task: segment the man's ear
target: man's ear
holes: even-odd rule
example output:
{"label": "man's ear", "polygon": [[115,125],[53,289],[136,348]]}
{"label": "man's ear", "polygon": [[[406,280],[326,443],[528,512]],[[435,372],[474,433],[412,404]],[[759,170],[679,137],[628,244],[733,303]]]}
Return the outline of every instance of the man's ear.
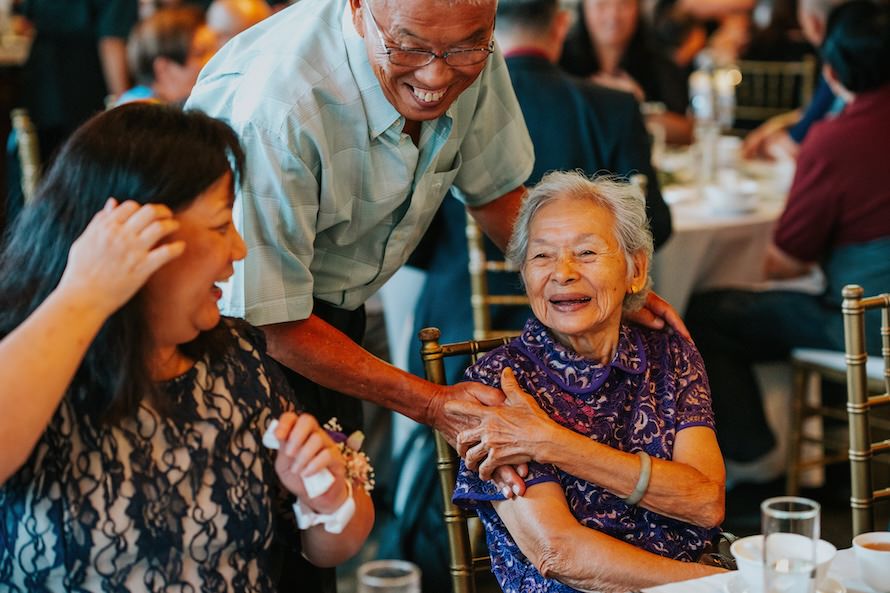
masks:
{"label": "man's ear", "polygon": [[829,64],[825,63],[823,66],[823,76],[834,94],[846,103],[850,103],[856,96],[846,88],[840,80],[836,72]]}
{"label": "man's ear", "polygon": [[555,46],[561,49],[573,21],[573,15],[569,10],[558,8],[551,25],[551,39]]}
{"label": "man's ear", "polygon": [[368,0],[349,0],[349,3],[352,14],[352,18],[354,26],[358,34],[363,38],[365,29],[364,24],[364,17],[363,2]]}
{"label": "man's ear", "polygon": [[152,67],[155,84],[162,85],[166,83],[169,79],[169,75],[172,68],[177,65],[174,61],[162,56],[159,56],[154,59],[152,63]]}

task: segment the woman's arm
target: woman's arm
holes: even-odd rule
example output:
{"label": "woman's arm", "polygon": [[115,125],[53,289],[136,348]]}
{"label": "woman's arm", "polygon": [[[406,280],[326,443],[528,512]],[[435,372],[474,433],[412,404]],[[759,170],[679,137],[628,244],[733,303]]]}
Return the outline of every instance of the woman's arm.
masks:
{"label": "woman's arm", "polygon": [[106,207],[96,215],[82,235],[72,245],[67,266],[59,285],[31,315],[0,342],[0,409],[16,411],[4,415],[0,423],[0,484],[4,483],[27,459],[50,420],[92,341],[108,317],[131,298],[155,270],[182,253],[184,245],[180,242],[157,245],[160,240],[179,226],[166,207],[127,202],[119,206],[111,199]]}
{"label": "woman's arm", "polygon": [[723,571],[717,568],[668,559],[648,552],[580,524],[571,513],[560,485],[552,481],[530,486],[525,496],[494,503],[494,508],[523,553],[544,577],[555,579],[574,588],[585,591],[617,592],[648,587],[705,576]]}
{"label": "woman's arm", "polygon": [[[275,434],[282,445],[276,458],[275,467],[280,480],[284,486],[315,513],[328,515],[336,512],[351,496],[355,504],[354,514],[340,533],[329,533],[323,525],[315,525],[301,532],[303,555],[316,566],[335,566],[354,556],[364,543],[373,525],[375,515],[371,499],[361,485],[353,484],[351,490],[347,488],[346,461],[327,433],[312,415],[287,412],[281,416]],[[307,494],[303,478],[315,474],[326,468],[334,477],[334,482],[325,492],[313,498]]]}
{"label": "woman's arm", "polygon": [[[526,462],[532,460],[555,465],[567,473],[599,485],[619,496],[626,497],[634,490],[640,471],[640,459],[636,454],[623,452],[594,441],[554,422],[518,385],[510,368],[503,371],[501,386],[507,398],[504,406],[489,409],[487,415],[478,417],[479,425],[463,432],[458,439],[459,450],[470,469],[478,469],[483,479],[490,479],[492,470],[500,465]],[[691,427],[677,432],[672,461],[653,459],[649,486],[639,505],[663,515],[705,527],[717,526],[722,522],[725,509],[725,471],[714,431],[707,427]],[[459,406],[461,412],[473,416],[473,407],[456,403],[447,406]]]}

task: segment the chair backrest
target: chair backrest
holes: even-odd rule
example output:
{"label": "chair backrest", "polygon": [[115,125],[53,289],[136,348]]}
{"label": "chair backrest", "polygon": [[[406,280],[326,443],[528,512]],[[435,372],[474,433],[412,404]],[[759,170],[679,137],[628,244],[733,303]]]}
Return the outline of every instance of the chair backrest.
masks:
{"label": "chair backrest", "polygon": [[[443,503],[445,525],[449,542],[450,566],[453,593],[476,593],[475,573],[490,567],[490,559],[487,553],[474,554],[471,544],[468,523],[470,514],[452,503],[452,496],[456,481],[458,458],[456,452],[438,431],[435,434],[437,454],[437,466]],[[446,384],[446,377],[444,359],[449,356],[470,356],[474,363],[479,355],[508,342],[510,337],[504,337],[447,344],[439,344],[441,332],[436,328],[425,328],[418,333],[422,344],[421,353],[424,365],[426,377],[431,382],[442,385]]]}
{"label": "chair backrest", "polygon": [[[873,484],[872,461],[876,455],[890,453],[890,438],[877,442],[872,441],[869,413],[876,408],[890,404],[890,293],[865,298],[863,288],[857,285],[846,285],[843,290],[843,309],[848,398],[847,405],[850,439],[849,453],[851,473],[851,505],[854,536],[874,529],[874,502],[890,500],[890,487],[875,490]],[[882,394],[869,396],[867,371],[866,366],[868,359],[865,336],[865,312],[872,309],[881,309],[882,354],[884,361],[884,390]]]}
{"label": "chair backrest", "polygon": [[806,105],[812,95],[816,78],[816,59],[808,54],[800,61],[785,62],[740,60],[737,65],[741,74],[741,81],[736,87],[736,98],[735,117],[736,121],[759,122]]}
{"label": "chair backrest", "polygon": [[35,128],[26,109],[18,108],[11,112],[12,127],[16,134],[18,156],[21,173],[21,181],[24,203],[28,204],[33,197],[39,180],[41,165],[38,140]]}
{"label": "chair backrest", "polygon": [[469,259],[468,266],[471,283],[471,304],[474,326],[474,339],[483,340],[517,334],[522,328],[493,329],[492,324],[491,306],[528,306],[528,298],[523,294],[492,294],[489,290],[488,273],[515,273],[519,271],[504,260],[494,260],[487,257],[483,234],[473,217],[467,213],[466,232]]}

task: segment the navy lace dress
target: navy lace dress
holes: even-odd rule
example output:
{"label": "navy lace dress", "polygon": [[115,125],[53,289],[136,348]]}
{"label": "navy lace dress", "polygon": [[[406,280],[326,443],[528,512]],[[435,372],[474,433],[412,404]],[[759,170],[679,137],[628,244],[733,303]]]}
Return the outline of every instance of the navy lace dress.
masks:
{"label": "navy lace dress", "polygon": [[[559,424],[619,450],[633,452],[643,450],[653,457],[670,460],[677,431],[694,426],[714,427],[708,384],[703,364],[694,346],[677,336],[634,326],[621,325],[617,354],[609,365],[599,365],[561,346],[539,321],[531,318],[518,338],[488,354],[466,372],[466,378],[499,388],[501,371],[509,365],[522,388],[533,396],[544,411]],[[566,473],[554,466],[531,462],[527,486],[547,481],[561,484],[571,511],[581,524],[661,556],[684,561],[697,561],[704,547],[720,530],[700,527],[652,512],[639,506],[627,505],[622,499],[599,486]],[[563,592],[575,590],[557,581],[543,577],[520,550],[490,503],[504,499],[493,482],[484,482],[461,462],[453,499],[458,505],[475,509],[484,523],[494,574],[505,593]]]}
{"label": "navy lace dress", "polygon": [[135,416],[108,429],[77,413],[68,397],[64,399],[25,465],[0,488],[0,592],[92,591],[273,592],[285,553],[296,554],[298,531],[273,466],[273,455],[261,445],[261,437],[270,420],[293,407],[290,392],[274,364],[269,364],[260,332],[241,323],[225,321],[233,345],[222,360],[199,360],[187,373],[161,385],[162,396],[173,399],[172,412],[164,417],[144,403]]}

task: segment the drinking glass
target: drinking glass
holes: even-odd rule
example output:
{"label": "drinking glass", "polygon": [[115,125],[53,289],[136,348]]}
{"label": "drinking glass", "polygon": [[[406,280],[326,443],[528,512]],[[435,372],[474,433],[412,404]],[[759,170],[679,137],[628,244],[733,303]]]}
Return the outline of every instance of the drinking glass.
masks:
{"label": "drinking glass", "polygon": [[362,564],[358,571],[358,593],[420,593],[420,569],[411,562],[399,560],[376,560]]}
{"label": "drinking glass", "polygon": [[820,534],[820,505],[813,500],[797,497],[777,497],[765,500],[761,505],[762,529],[764,540],[763,550],[764,558],[764,586],[766,593],[813,593],[815,585],[816,552]]}

